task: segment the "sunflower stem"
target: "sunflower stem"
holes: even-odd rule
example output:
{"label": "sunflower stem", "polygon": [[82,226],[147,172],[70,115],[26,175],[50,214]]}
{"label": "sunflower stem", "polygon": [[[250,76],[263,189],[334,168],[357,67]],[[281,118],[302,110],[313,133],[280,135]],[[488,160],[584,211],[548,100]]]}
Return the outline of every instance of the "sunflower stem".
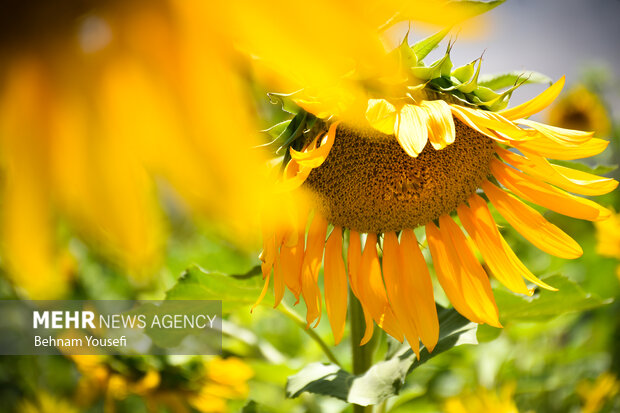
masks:
{"label": "sunflower stem", "polygon": [[308,336],[316,342],[327,357],[330,361],[340,367],[342,367],[340,363],[329,347],[321,338],[316,332],[313,328],[308,328],[305,320],[300,316],[296,312],[283,302],[281,302],[277,309],[302,328]]}
{"label": "sunflower stem", "polygon": [[[354,375],[359,375],[364,373],[371,367],[373,360],[373,355],[377,341],[377,337],[376,330],[369,342],[362,346],[359,345],[364,334],[365,328],[365,321],[362,306],[351,290],[349,288],[349,311],[351,319],[351,341],[352,363],[352,371]],[[368,413],[372,412],[372,406],[363,406],[353,404],[353,413]]]}

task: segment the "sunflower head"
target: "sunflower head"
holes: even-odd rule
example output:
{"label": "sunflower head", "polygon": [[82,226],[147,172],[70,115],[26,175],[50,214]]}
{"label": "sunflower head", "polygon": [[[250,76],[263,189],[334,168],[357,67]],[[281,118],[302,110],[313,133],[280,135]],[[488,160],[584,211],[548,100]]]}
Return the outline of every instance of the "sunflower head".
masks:
{"label": "sunflower head", "polygon": [[[534,99],[506,110],[511,93],[521,84],[547,78],[531,72],[483,78],[480,74],[480,58],[454,70],[450,58],[451,44],[443,57],[428,66],[421,61],[447,32],[442,32],[410,47],[406,40],[393,54],[402,62],[401,72],[390,80],[390,88],[369,88],[362,113],[356,117],[348,110],[325,114],[323,110],[311,113],[314,106],[303,100],[277,142],[282,143],[282,190],[308,193],[309,207],[300,209],[293,224],[267,231],[261,259],[266,291],[273,273],[276,306],[287,288],[306,304],[308,325],[321,319],[323,301],[319,283],[321,263],[326,307],[336,342],[342,338],[347,308],[347,285],[362,305],[367,327],[362,343],[370,339],[375,324],[400,341],[405,339],[419,355],[420,342],[431,351],[438,339],[438,324],[431,277],[419,245],[427,242],[438,282],[455,308],[471,321],[501,327],[490,283],[490,274],[511,291],[531,296],[533,289],[525,281],[543,288],[554,289],[533,275],[513,252],[496,225],[488,203],[525,238],[545,252],[564,258],[578,258],[582,253],[580,245],[527,204],[534,203],[567,216],[594,221],[605,220],[611,212],[590,200],[570,193],[589,196],[605,194],[616,188],[617,182],[549,162],[546,157],[567,160],[599,154],[608,142],[593,137],[593,133],[550,126],[526,118],[544,109],[559,95],[564,83],[563,77]],[[488,270],[478,261],[480,255]],[[372,86],[386,79],[374,80]]]}
{"label": "sunflower head", "polygon": [[611,125],[607,110],[597,95],[584,86],[580,85],[573,88],[554,104],[551,108],[548,114],[548,120],[550,124],[566,128],[593,131],[599,136],[603,137],[608,135],[611,129]]}

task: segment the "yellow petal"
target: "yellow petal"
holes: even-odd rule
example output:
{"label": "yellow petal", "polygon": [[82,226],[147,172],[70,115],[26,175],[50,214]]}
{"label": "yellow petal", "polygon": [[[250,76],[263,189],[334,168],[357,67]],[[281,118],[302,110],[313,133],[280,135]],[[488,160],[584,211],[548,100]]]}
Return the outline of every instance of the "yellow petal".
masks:
{"label": "yellow petal", "polygon": [[562,144],[566,143],[579,144],[585,143],[587,141],[592,137],[594,133],[568,129],[547,125],[530,120],[522,119],[517,121],[517,123],[523,124],[532,128],[547,138]]}
{"label": "yellow petal", "polygon": [[557,165],[552,165],[544,158],[532,153],[524,152],[527,157],[524,157],[517,154],[501,148],[497,148],[497,152],[504,161],[517,168],[527,174],[571,192],[579,194],[592,196],[605,194],[614,190],[617,186],[618,182],[610,178],[599,177],[588,173]]}
{"label": "yellow petal", "polygon": [[462,106],[458,105],[450,105],[450,108],[454,116],[471,128],[480,133],[494,140],[502,143],[506,143],[510,141],[510,139],[501,135],[497,134],[496,132],[492,131],[487,128],[477,124],[471,119],[469,117],[465,112],[461,110]]}
{"label": "yellow petal", "polygon": [[429,129],[429,139],[434,149],[439,150],[454,142],[456,134],[454,121],[450,107],[445,101],[439,100],[433,101],[422,101],[421,106],[426,109],[429,119],[428,123]]}
{"label": "yellow petal", "polygon": [[550,254],[563,258],[572,259],[581,256],[583,252],[579,244],[557,227],[549,222],[539,213],[513,196],[505,192],[496,186],[486,180],[481,186],[493,205],[504,218],[522,235],[538,248]]}
{"label": "yellow petal", "polygon": [[520,197],[561,214],[579,219],[583,219],[591,221],[598,221],[606,219],[611,215],[610,211],[590,200],[572,195],[545,183],[539,180],[528,176],[512,168],[498,160],[491,161],[491,172],[499,182]]}
{"label": "yellow petal", "polygon": [[535,153],[541,156],[548,158],[560,160],[571,160],[585,158],[599,154],[605,150],[610,142],[602,139],[592,138],[584,143],[579,145],[571,144],[560,144],[544,137],[537,137],[528,141],[522,142],[509,142],[510,145],[520,150]]}
{"label": "yellow petal", "polygon": [[315,213],[308,231],[307,243],[302,266],[302,275],[301,279],[302,293],[307,309],[307,322],[308,326],[316,319],[315,328],[320,320],[322,304],[320,290],[317,284],[319,272],[322,261],[327,228],[327,221],[317,213]]}
{"label": "yellow petal", "polygon": [[404,288],[407,287],[401,283],[404,271],[400,248],[396,234],[393,232],[384,233],[383,254],[383,274],[385,282],[387,294],[392,308],[400,326],[409,344],[419,360],[420,340],[418,330],[413,316],[407,303],[412,300],[411,294],[413,290]]}
{"label": "yellow petal", "polygon": [[366,118],[372,127],[383,133],[392,135],[394,132],[394,126],[396,118],[396,111],[395,106],[383,99],[369,99],[366,114]]}
{"label": "yellow petal", "polygon": [[[518,127],[514,123],[495,112],[478,109],[469,108],[464,106],[450,105],[451,109],[456,116],[461,120],[468,119],[468,123],[473,123],[480,127],[503,134],[513,140],[519,141],[530,139],[531,133]],[[497,139],[495,137],[491,136],[493,139]]]}
{"label": "yellow petal", "polygon": [[534,114],[539,112],[545,108],[557,98],[563,87],[565,82],[565,78],[564,76],[538,96],[513,108],[502,110],[497,113],[510,120],[514,120],[522,118],[526,118]]}
{"label": "yellow petal", "polygon": [[468,200],[470,207],[462,205],[457,208],[459,218],[464,227],[474,240],[485,261],[497,279],[510,290],[517,293],[532,295],[533,291],[527,288],[522,278],[523,277],[529,280],[535,280],[538,285],[546,285],[539,280],[523,265],[510,248],[506,249],[507,245],[500,233],[484,200],[479,196],[474,194]]}
{"label": "yellow petal", "polygon": [[413,157],[417,157],[423,150],[428,140],[428,116],[425,110],[418,106],[409,104],[405,104],[396,118],[395,128],[396,132],[396,136],[401,146],[407,154]]}
{"label": "yellow petal", "polygon": [[360,293],[360,273],[362,253],[360,235],[357,231],[350,230],[350,235],[349,246],[347,254],[349,283],[352,291],[359,301],[363,310],[365,321],[365,333],[361,340],[360,345],[366,344],[372,337],[374,330],[373,320],[368,308],[362,304],[362,296]]}
{"label": "yellow petal", "polygon": [[460,278],[461,295],[469,302],[478,319],[479,318],[490,325],[497,327],[501,327],[498,317],[498,310],[492,292],[488,276],[480,264],[467,244],[466,238],[461,230],[455,222],[448,215],[444,215],[439,218],[440,228],[444,241],[448,246],[448,253],[452,261],[456,263],[458,272],[456,276]]}
{"label": "yellow petal", "polygon": [[282,181],[278,183],[276,190],[280,193],[288,193],[300,187],[305,181],[308,177],[313,168],[309,167],[303,167],[298,164],[294,159],[291,159],[285,168]]}
{"label": "yellow petal", "polygon": [[335,342],[336,345],[341,341],[345,326],[347,310],[347,278],[342,253],[342,231],[341,227],[335,226],[326,244],[325,252],[324,275],[324,287],[326,308]]}
{"label": "yellow petal", "polygon": [[[289,149],[291,157],[294,160],[302,167],[311,168],[317,168],[323,163],[329,154],[335,140],[337,127],[340,122],[334,122],[330,127],[327,134],[323,140],[319,142],[318,138],[315,140],[314,145],[310,145],[308,149],[301,152],[295,150],[291,147]],[[312,148],[319,144],[318,148]]]}
{"label": "yellow petal", "polygon": [[389,304],[383,282],[379,260],[376,247],[377,239],[377,235],[372,233],[367,235],[366,245],[364,247],[360,269],[360,273],[358,289],[362,306],[366,307],[378,326],[383,329],[394,338],[401,342],[403,341],[403,335],[395,316]]}
{"label": "yellow petal", "polygon": [[402,232],[401,236],[400,251],[403,262],[402,266],[403,270],[400,274],[400,282],[403,292],[410,295],[412,299],[406,300],[409,307],[408,314],[413,318],[422,342],[430,353],[438,342],[439,328],[438,318],[434,298],[432,283],[428,267],[418,245],[416,237],[413,230],[406,229]]}
{"label": "yellow petal", "polygon": [[479,323],[483,323],[483,321],[476,313],[470,304],[468,299],[464,294],[461,286],[460,273],[460,263],[454,259],[454,253],[448,249],[452,249],[443,238],[439,230],[432,221],[425,225],[426,235],[434,266],[437,277],[442,287],[448,298],[456,310],[464,316],[474,322]]}

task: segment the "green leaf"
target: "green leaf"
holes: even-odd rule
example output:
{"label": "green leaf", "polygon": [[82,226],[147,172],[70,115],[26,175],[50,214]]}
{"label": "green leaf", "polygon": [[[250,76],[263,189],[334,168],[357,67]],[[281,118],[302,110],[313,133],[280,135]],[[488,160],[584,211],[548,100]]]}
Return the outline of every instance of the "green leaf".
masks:
{"label": "green leaf", "polygon": [[250,400],[243,408],[241,411],[241,413],[258,413],[258,406],[256,402],[252,400]]}
{"label": "green leaf", "polygon": [[[227,275],[216,272],[208,272],[196,266],[192,266],[183,273],[177,283],[166,293],[166,299],[171,300],[222,300],[222,313],[227,313],[239,307],[246,306],[249,310],[251,305],[255,303],[265,283],[260,275],[260,267],[256,267],[244,275]],[[268,293],[262,303],[273,304],[273,296]]]}
{"label": "green leaf", "polygon": [[579,162],[558,160],[553,160],[552,163],[558,165],[566,167],[596,175],[605,175],[615,170],[619,167],[615,165],[598,165],[594,167],[590,167],[589,165]]}
{"label": "green leaf", "polygon": [[412,46],[413,51],[417,57],[417,61],[423,60],[431,51],[435,49],[438,45],[449,32],[451,28],[447,28],[416,43]]}
{"label": "green leaf", "polygon": [[478,83],[482,86],[495,90],[512,87],[517,84],[547,83],[551,85],[553,83],[552,79],[545,75],[534,71],[513,71],[513,72],[498,74],[484,75],[480,76]]}
{"label": "green leaf", "polygon": [[462,0],[453,0],[448,3],[448,6],[454,8],[455,12],[463,17],[459,20],[464,20],[487,12],[501,4],[506,0],[488,1]]}
{"label": "green leaf", "polygon": [[354,375],[332,364],[312,363],[293,376],[289,377],[286,388],[287,397],[294,398],[305,392],[331,396],[347,402],[365,406],[376,404],[398,393],[403,386],[407,375],[426,361],[456,346],[463,344],[477,344],[476,337],[476,331],[477,325],[464,318],[453,309],[438,308],[440,327],[439,341],[431,354],[426,348],[422,348],[419,361],[406,343],[389,359],[375,364],[366,373],[359,375]]}
{"label": "green leaf", "polygon": [[494,290],[494,296],[499,309],[500,321],[504,323],[515,321],[546,321],[552,318],[566,313],[584,311],[598,307],[609,302],[593,294],[585,292],[579,285],[563,275],[555,275],[543,279],[546,283],[558,289],[556,292],[540,289],[538,294],[532,297],[528,297],[501,290]]}

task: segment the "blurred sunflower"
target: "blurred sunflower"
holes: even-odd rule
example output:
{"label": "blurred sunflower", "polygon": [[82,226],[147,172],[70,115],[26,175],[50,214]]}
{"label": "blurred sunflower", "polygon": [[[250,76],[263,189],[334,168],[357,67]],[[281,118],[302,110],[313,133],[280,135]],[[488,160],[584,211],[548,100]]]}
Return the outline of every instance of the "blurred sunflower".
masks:
{"label": "blurred sunflower", "polygon": [[[510,109],[505,109],[511,92],[528,78],[513,76],[511,88],[500,93],[478,83],[479,61],[454,69],[447,53],[428,67],[420,62],[446,32],[410,46],[404,41],[399,50],[407,77],[393,86],[391,95],[378,96],[370,90],[364,110],[356,120],[350,113],[312,114],[305,100],[282,135],[282,190],[304,192],[309,199],[309,209],[300,208],[288,223],[267,232],[261,257],[266,294],[272,271],[276,306],[282,300],[285,285],[296,297],[305,299],[308,325],[320,321],[323,301],[319,287],[319,271],[324,261],[324,292],[327,312],[336,343],[342,339],[346,319],[348,284],[364,310],[366,329],[361,345],[372,337],[374,323],[398,340],[405,338],[418,356],[420,340],[430,352],[437,343],[439,329],[431,278],[414,229],[423,226],[439,283],[455,308],[473,322],[501,327],[488,275],[476,257],[477,249],[496,279],[513,292],[532,295],[524,279],[543,288],[554,290],[528,271],[501,235],[480,189],[491,204],[521,235],[545,252],[563,258],[577,258],[583,253],[578,243],[523,201],[530,202],[571,217],[593,221],[608,219],[611,212],[592,201],[569,193],[600,195],[614,190],[618,182],[547,162],[546,158],[573,159],[599,154],[608,144],[591,133],[554,127],[526,119],[549,105],[559,95],[564,83],[563,77],[536,98]],[[343,243],[348,239],[347,266],[343,257]],[[468,235],[457,225],[456,217]]]}
{"label": "blurred sunflower", "polygon": [[[288,88],[322,90],[322,85],[335,84],[354,62],[374,62],[386,56],[376,30],[409,18],[451,24],[494,5],[472,8],[457,2],[423,0],[344,2],[314,1],[303,6],[281,0],[199,3],[173,0],[92,2],[75,0],[52,6],[45,0],[27,4],[13,0],[0,5],[0,153],[2,214],[0,224],[3,261],[13,280],[33,298],[53,298],[63,295],[71,272],[64,271],[64,247],[56,231],[60,223],[97,248],[98,252],[138,276],[148,274],[157,261],[165,242],[165,226],[158,201],[162,192],[170,199],[181,199],[193,213],[213,218],[237,244],[248,244],[258,221],[258,210],[272,211],[273,200],[265,153],[254,148],[262,143],[246,80],[249,61],[253,59],[280,79]],[[341,85],[341,93],[355,96],[355,84]]]}
{"label": "blurred sunflower", "polygon": [[610,133],[611,129],[611,124],[607,110],[598,96],[583,85],[579,85],[571,89],[550,108],[547,118],[549,123],[556,126],[572,129],[593,131],[597,136],[604,137]]}
{"label": "blurred sunflower", "polygon": [[450,398],[444,403],[443,410],[444,413],[474,413],[483,412],[506,413],[519,413],[517,407],[513,400],[514,393],[515,389],[514,385],[505,385],[498,393],[481,387],[477,391]]}
{"label": "blurred sunflower", "polygon": [[581,399],[583,404],[582,413],[598,413],[603,409],[608,401],[613,399],[620,391],[620,383],[613,373],[604,372],[593,381],[582,380],[577,387],[577,392]]}
{"label": "blurred sunflower", "polygon": [[240,359],[232,357],[224,359],[215,357],[203,362],[191,361],[182,366],[173,366],[166,363],[158,368],[151,366],[135,366],[136,362],[129,359],[127,364],[123,363],[123,359],[109,359],[99,356],[71,356],[82,375],[76,393],[77,402],[82,406],[92,405],[98,398],[103,397],[106,411],[114,411],[116,402],[134,394],[142,397],[149,411],[158,411],[163,406],[175,412],[190,412],[192,408],[205,413],[220,413],[227,412],[229,403],[235,400],[245,400],[249,390],[247,382],[253,375],[252,369]]}
{"label": "blurred sunflower", "polygon": [[17,407],[15,411],[18,413],[55,413],[59,412],[68,413],[78,413],[78,408],[69,402],[63,399],[57,398],[46,392],[42,391],[37,394],[36,401],[26,400],[22,401]]}

